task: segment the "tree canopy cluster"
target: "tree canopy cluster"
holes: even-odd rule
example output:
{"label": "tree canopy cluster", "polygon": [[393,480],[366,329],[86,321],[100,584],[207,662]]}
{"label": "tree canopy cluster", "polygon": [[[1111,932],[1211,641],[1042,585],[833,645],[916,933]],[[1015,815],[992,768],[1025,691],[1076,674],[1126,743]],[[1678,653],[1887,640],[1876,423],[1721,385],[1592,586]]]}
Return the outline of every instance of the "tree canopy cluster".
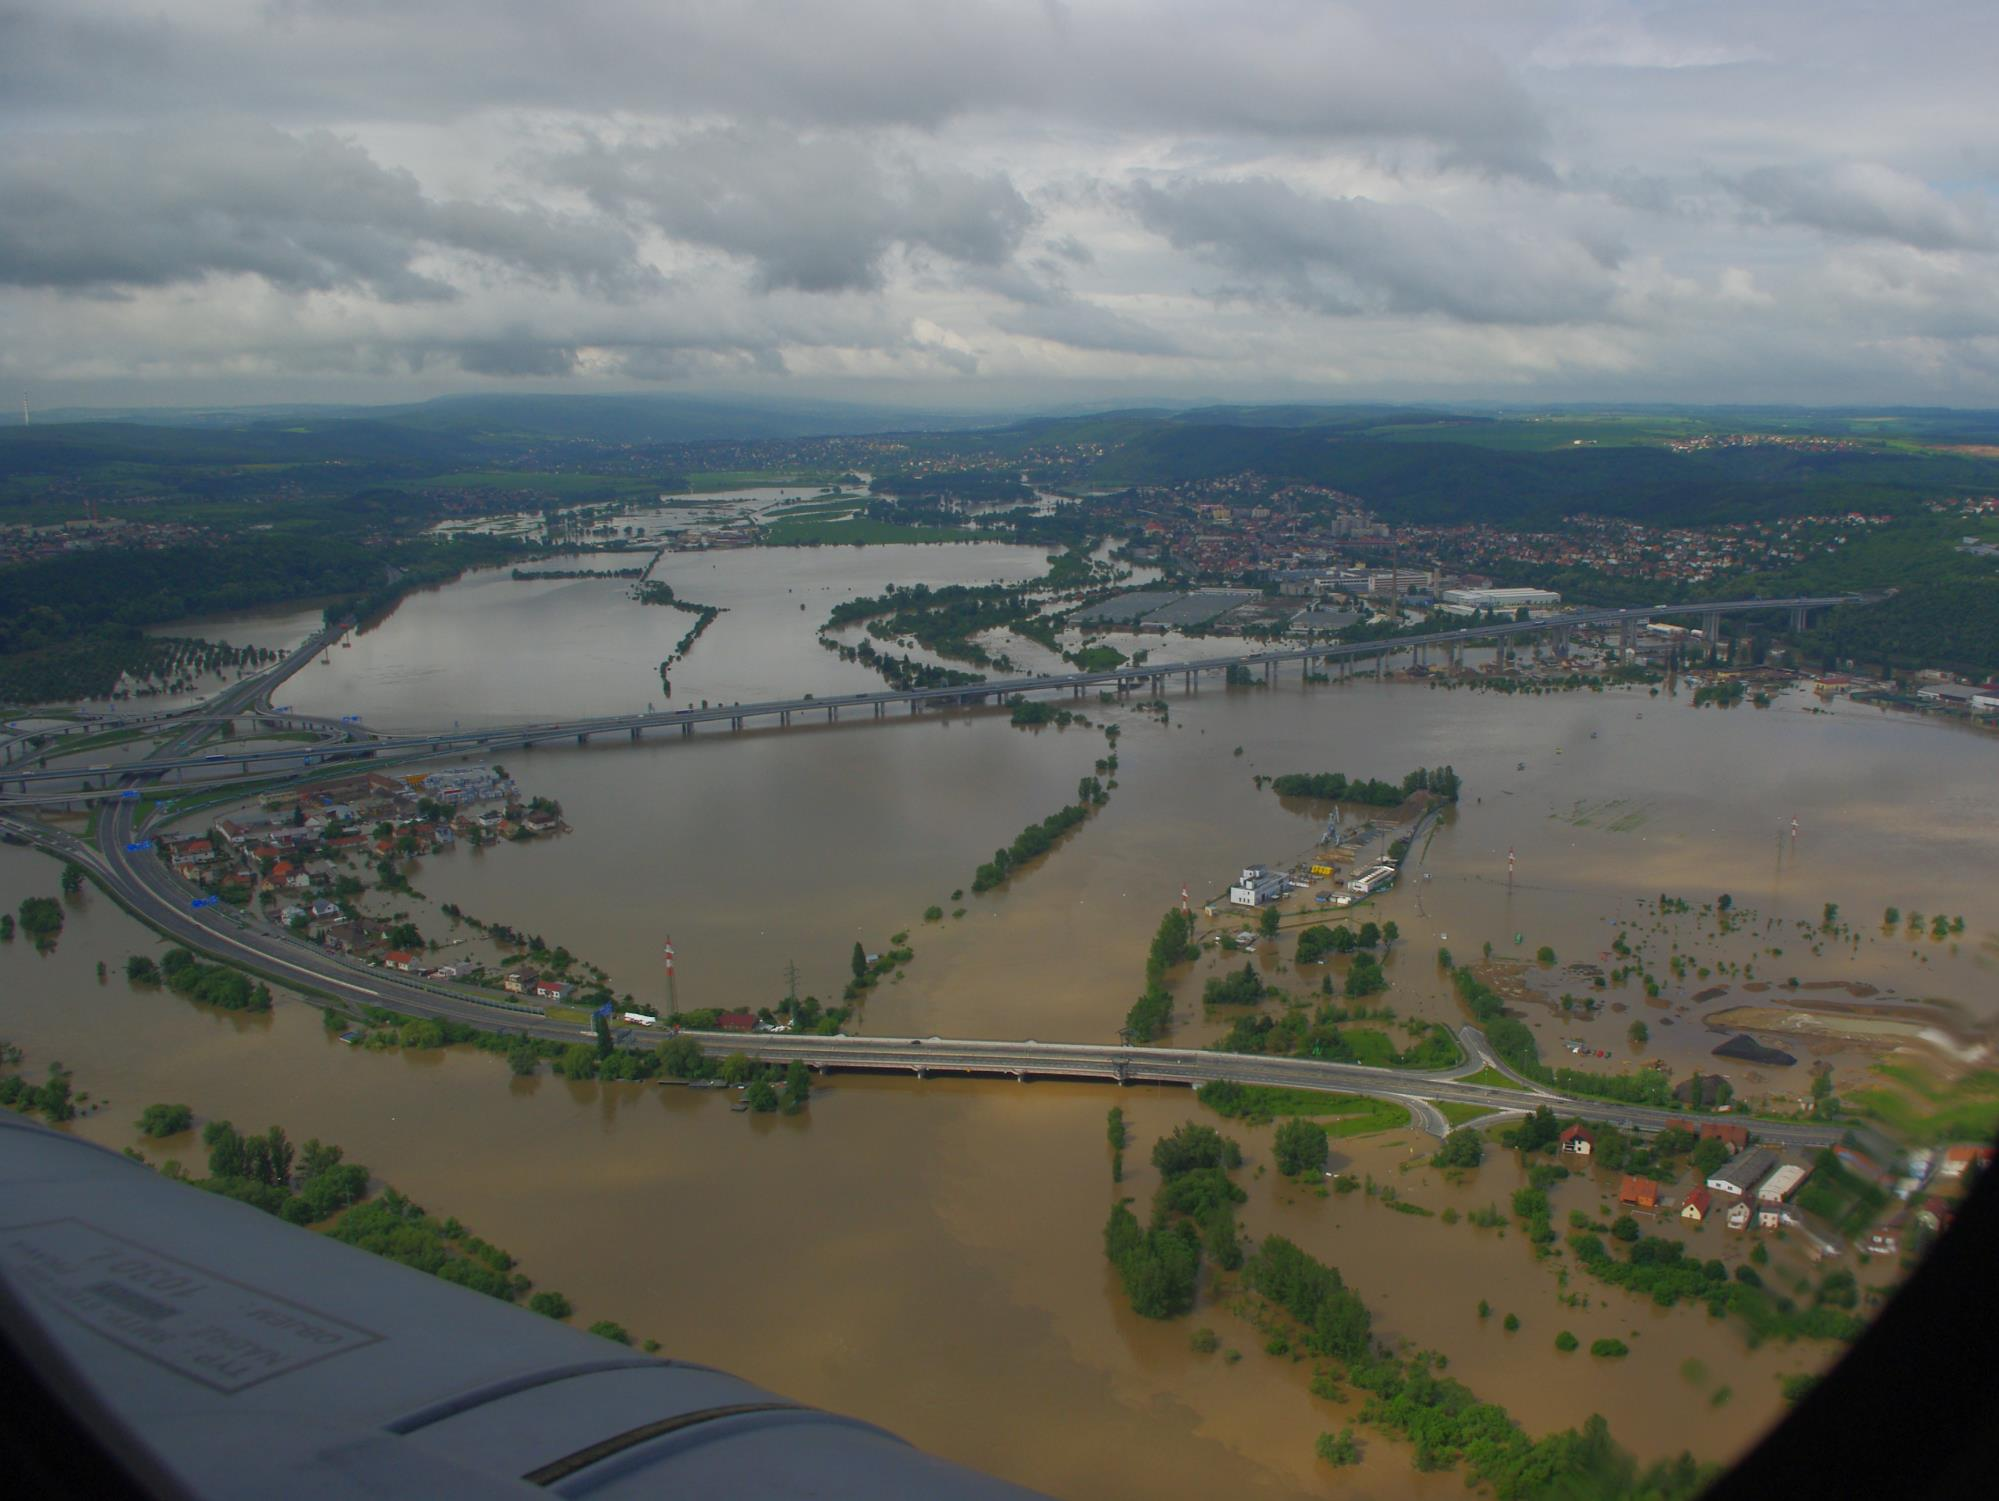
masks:
{"label": "tree canopy cluster", "polygon": [[1350,802],[1379,807],[1396,807],[1419,791],[1426,791],[1451,802],[1459,799],[1462,778],[1448,765],[1435,768],[1418,768],[1407,773],[1399,784],[1377,779],[1351,778],[1342,772],[1281,774],[1271,779],[1271,789],[1281,796]]}

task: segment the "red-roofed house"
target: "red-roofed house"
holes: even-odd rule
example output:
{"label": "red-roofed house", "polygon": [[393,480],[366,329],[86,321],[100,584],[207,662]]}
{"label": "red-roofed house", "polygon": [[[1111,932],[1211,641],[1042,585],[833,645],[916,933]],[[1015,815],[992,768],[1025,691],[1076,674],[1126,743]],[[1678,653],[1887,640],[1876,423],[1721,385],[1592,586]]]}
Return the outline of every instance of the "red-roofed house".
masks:
{"label": "red-roofed house", "polygon": [[1739,1125],[1707,1122],[1700,1125],[1698,1133],[1700,1139],[1719,1139],[1736,1155],[1747,1149],[1749,1136],[1747,1128]]}
{"label": "red-roofed house", "polygon": [[416,962],[416,955],[408,951],[393,950],[384,955],[384,964],[388,967],[406,972],[414,969]]}
{"label": "red-roofed house", "polygon": [[717,1019],[717,1026],[720,1030],[734,1032],[748,1032],[754,1030],[757,1019],[754,1014],[746,1011],[723,1012]]}
{"label": "red-roofed house", "polygon": [[1953,1180],[1962,1178],[1975,1166],[1981,1169],[1990,1165],[1994,1157],[1994,1148],[1988,1145],[1953,1145],[1945,1148],[1937,1170],[1940,1178]]}
{"label": "red-roofed house", "polygon": [[1578,1123],[1564,1129],[1558,1138],[1561,1152],[1590,1156],[1593,1152],[1593,1134],[1586,1128]]}
{"label": "red-roofed house", "polygon": [[1703,1186],[1694,1188],[1686,1194],[1681,1211],[1681,1217],[1698,1222],[1703,1221],[1711,1206],[1712,1198],[1710,1190]]}
{"label": "red-roofed house", "polygon": [[1641,1208],[1652,1209],[1658,1206],[1660,1188],[1657,1181],[1641,1176],[1627,1174],[1622,1176],[1619,1189],[1619,1202]]}

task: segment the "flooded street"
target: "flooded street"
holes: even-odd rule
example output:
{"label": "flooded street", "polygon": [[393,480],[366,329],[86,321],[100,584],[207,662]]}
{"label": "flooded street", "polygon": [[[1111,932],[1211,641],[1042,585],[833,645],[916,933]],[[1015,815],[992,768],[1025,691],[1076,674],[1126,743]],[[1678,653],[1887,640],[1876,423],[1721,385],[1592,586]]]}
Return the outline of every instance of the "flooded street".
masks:
{"label": "flooded street", "polygon": [[[1454,765],[1465,796],[1410,858],[1402,886],[1359,914],[1400,924],[1386,1003],[1455,1026],[1465,1018],[1435,967],[1435,952],[1597,963],[1623,931],[1663,976],[1672,944],[1700,965],[1753,964],[1757,976],[1675,980],[1651,1007],[1635,981],[1609,987],[1595,1022],[1527,1007],[1548,1062],[1579,1032],[1621,1069],[1645,1057],[1728,1075],[1747,1093],[1803,1087],[1712,1056],[1701,1012],[1786,999],[1745,984],[1863,980],[1889,997],[1947,1002],[1967,1036],[1990,1028],[1999,853],[1984,835],[1994,748],[1988,735],[1787,692],[1770,709],[1697,710],[1665,690],[1513,696],[1370,681],[1308,686],[1288,674],[1274,687],[1169,691],[1167,719],[1089,698],[1067,704],[1092,722],[1022,731],[994,710],[507,753],[522,792],[559,800],[570,834],[430,857],[412,868],[427,937],[452,938],[439,903],[540,934],[606,969],[619,992],[664,1005],[660,943],[674,939],[681,1007],[775,1005],[796,962],[800,994],[838,995],[855,939],[875,950],[905,929],[916,958],[868,999],[857,1026],[868,1032],[1115,1041],[1158,919],[1186,885],[1195,904],[1218,897],[1243,864],[1288,865],[1314,847],[1328,809],[1259,790],[1255,775],[1328,771],[1395,779],[1416,766]],[[58,1057],[107,1108],[74,1129],[117,1149],[147,1102],[339,1142],[388,1181],[513,1252],[536,1283],[687,1358],[874,1421],[944,1455],[1067,1497],[1324,1494],[1311,1440],[1354,1416],[1307,1393],[1311,1364],[1266,1354],[1256,1330],[1208,1297],[1190,1319],[1158,1324],[1130,1315],[1101,1247],[1114,1193],[1150,1202],[1152,1139],[1202,1111],[1184,1091],[838,1077],[797,1120],[733,1115],[720,1092],[509,1077],[499,1059],[467,1051],[375,1053],[345,1047],[289,997],[270,1016],[227,1016],[125,983],[123,959],[158,942],[91,890],[48,956],[20,940],[0,950],[0,1036],[23,1045],[33,1075]],[[1245,1144],[1246,1232],[1284,1234],[1339,1267],[1375,1311],[1377,1333],[1447,1354],[1451,1372],[1540,1434],[1600,1413],[1640,1457],[1735,1454],[1781,1410],[1778,1379],[1831,1358],[1823,1342],[1748,1350],[1740,1331],[1686,1305],[1669,1311],[1534,1259],[1523,1234],[1393,1212],[1363,1193],[1320,1198],[1268,1172],[1270,1129],[1220,1123]],[[300,712],[359,714],[377,728],[537,719],[631,708],[657,697],[657,665],[694,617],[628,601],[622,580],[517,581],[489,573],[422,595],[298,676],[287,696]],[[723,613],[673,673],[675,702],[871,690],[880,680],[813,639],[832,602],[896,582],[1031,579],[1047,566],[1040,550],[979,545],[668,555],[654,576]],[[1522,1175],[1507,1152],[1456,1184],[1425,1164],[1431,1139],[1405,1130],[1335,1143],[1334,1167],[1379,1179],[1438,1214],[1506,1204]],[[972,897],[972,871],[1022,828],[1063,806],[1110,749],[1102,725],[1120,727],[1112,801],[1004,887]],[[1461,1494],[1461,1475],[1413,1473],[1406,1450],[1368,1431],[1350,1495]],[[1199,984],[1224,966],[1213,955],[1174,975],[1177,1042],[1209,1041],[1229,1020],[1200,1016]],[[53,861],[0,849],[0,906],[56,890]],[[1662,892],[1701,906],[1725,891],[1744,921],[1730,936],[1654,909]],[[1884,906],[1966,918],[1948,943],[1879,932]],[[1323,970],[1294,968],[1290,933],[1249,961],[1285,990],[1316,990]],[[1127,1180],[1110,1184],[1103,1112],[1115,1101],[1131,1119]],[[1616,1364],[1554,1352],[1558,1330],[1632,1344]],[[1832,901],[1855,931],[1816,956],[1791,923],[1817,924]],[[1601,1185],[1577,1179],[1554,1191],[1555,1211],[1601,1212]],[[1739,1261],[1745,1244],[1710,1224],[1699,1254]],[[1205,1324],[1242,1360],[1194,1354],[1187,1336]],[[200,1161],[188,1137],[148,1153]],[[1653,1023],[1642,1051],[1625,1040],[1639,1016]]]}

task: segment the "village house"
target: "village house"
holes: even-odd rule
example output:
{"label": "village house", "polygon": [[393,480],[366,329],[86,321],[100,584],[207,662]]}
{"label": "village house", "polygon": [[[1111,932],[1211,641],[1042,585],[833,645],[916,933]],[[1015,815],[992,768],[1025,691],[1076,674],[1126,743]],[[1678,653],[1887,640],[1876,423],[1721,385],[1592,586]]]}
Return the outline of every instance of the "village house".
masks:
{"label": "village house", "polygon": [[508,972],[503,979],[503,988],[510,994],[531,994],[541,978],[538,974],[531,970],[522,969]]}
{"label": "village house", "polygon": [[341,910],[335,902],[324,898],[313,901],[309,913],[315,920],[326,921],[337,919],[341,914]]}
{"label": "village house", "polygon": [[417,956],[411,952],[400,950],[390,950],[384,957],[383,961],[386,967],[406,972],[414,971],[417,963]]}
{"label": "village house", "polygon": [[573,984],[550,977],[544,977],[535,983],[532,993],[537,998],[559,1002],[566,1001],[575,990]]}
{"label": "village house", "polygon": [[1580,1155],[1591,1155],[1593,1151],[1593,1134],[1586,1128],[1578,1123],[1565,1128],[1560,1134],[1559,1141],[1560,1151]]}
{"label": "village house", "polygon": [[1747,1227],[1751,1216],[1750,1206],[1745,1202],[1738,1202],[1730,1208],[1726,1217],[1727,1227],[1732,1230],[1741,1230]]}
{"label": "village house", "polygon": [[1747,1149],[1749,1142],[1748,1128],[1740,1125],[1725,1123],[1706,1122],[1701,1124],[1697,1133],[1699,1140],[1716,1139],[1721,1141],[1733,1152],[1739,1154]]}
{"label": "village house", "polygon": [[1712,1203],[1711,1191],[1704,1187],[1695,1187],[1686,1194],[1682,1204],[1681,1217],[1698,1223],[1704,1221]]}
{"label": "village house", "polygon": [[1990,1165],[1994,1157],[1994,1147],[1987,1145],[1960,1145],[1946,1146],[1937,1170],[1940,1180],[1962,1180],[1975,1168],[1981,1171]]}
{"label": "village house", "polygon": [[745,1011],[732,1011],[722,1013],[718,1016],[716,1025],[721,1031],[736,1032],[750,1032],[754,1030],[757,1019],[753,1013]]}
{"label": "village house", "polygon": [[1642,1176],[1626,1174],[1621,1177],[1618,1196],[1620,1203],[1644,1209],[1654,1209],[1659,1205],[1660,1187],[1656,1181]]}

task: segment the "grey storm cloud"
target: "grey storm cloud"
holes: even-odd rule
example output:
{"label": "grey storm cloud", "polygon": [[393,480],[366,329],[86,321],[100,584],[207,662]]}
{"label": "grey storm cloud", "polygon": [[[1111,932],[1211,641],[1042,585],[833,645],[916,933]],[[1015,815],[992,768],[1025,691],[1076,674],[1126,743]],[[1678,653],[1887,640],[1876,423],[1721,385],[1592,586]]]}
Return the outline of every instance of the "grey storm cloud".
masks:
{"label": "grey storm cloud", "polygon": [[1545,128],[1531,96],[1491,52],[1440,29],[1390,23],[1375,7],[1321,0],[1120,0],[1075,4],[1054,0],[848,0],[831,7],[771,0],[577,0],[267,0],[263,4],[187,3],[165,8],[112,0],[70,0],[0,10],[0,99],[47,110],[101,113],[211,108],[219,92],[248,107],[311,117],[418,119],[489,106],[502,91],[510,105],[540,109],[715,114],[804,125],[937,127],[970,116],[1009,113],[1132,129],[1216,134],[1244,131],[1294,140],[1418,140],[1478,169],[1541,172]]}
{"label": "grey storm cloud", "polygon": [[1815,167],[1763,167],[1738,175],[1729,184],[1749,213],[1768,222],[1806,227],[1837,237],[1889,241],[1924,250],[1993,250],[1999,247],[1999,227],[1984,197],[1955,201],[1919,179],[1879,164],[1857,162]]}
{"label": "grey storm cloud", "polygon": [[429,198],[409,173],[380,165],[363,149],[324,131],[294,135],[263,125],[230,122],[154,131],[43,135],[0,156],[0,284],[73,290],[113,290],[165,286],[220,275],[251,275],[292,293],[359,288],[389,302],[450,298],[453,284],[419,268],[420,258],[433,251],[461,252],[543,282],[567,281],[616,295],[653,283],[657,276],[634,261],[631,237],[615,226],[584,223],[549,211]]}
{"label": "grey storm cloud", "polygon": [[867,142],[847,136],[804,138],[766,129],[717,128],[688,134],[663,144],[609,145],[596,141],[546,164],[550,181],[583,191],[604,210],[641,218],[669,237],[710,247],[754,263],[758,286],[817,292],[872,290],[882,285],[884,258],[897,246],[928,250],[960,262],[991,266],[1010,259],[1035,217],[1029,203],[1005,176],[887,163]]}
{"label": "grey storm cloud", "polygon": [[1177,249],[1201,255],[1252,285],[1293,304],[1326,314],[1437,314],[1472,323],[1553,324],[1602,316],[1613,290],[1605,253],[1560,236],[1503,232],[1453,219],[1421,204],[1394,204],[1306,193],[1271,177],[1217,180],[1190,179],[1137,183],[1128,196],[1138,220]]}

